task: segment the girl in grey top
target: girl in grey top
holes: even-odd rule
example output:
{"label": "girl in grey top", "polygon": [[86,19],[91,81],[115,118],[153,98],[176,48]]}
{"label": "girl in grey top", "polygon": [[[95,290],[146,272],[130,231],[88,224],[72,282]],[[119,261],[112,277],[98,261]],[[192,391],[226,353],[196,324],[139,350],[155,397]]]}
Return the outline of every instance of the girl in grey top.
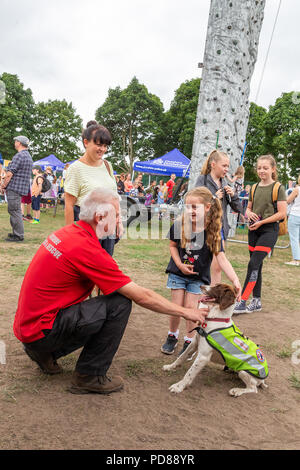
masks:
{"label": "girl in grey top", "polygon": [[[224,242],[228,235],[230,227],[228,222],[227,213],[227,208],[229,204],[234,212],[242,212],[242,206],[237,193],[227,184],[225,178],[229,169],[229,158],[226,153],[221,152],[217,150],[212,150],[203,166],[200,174],[196,182],[195,186],[205,186],[210,190],[212,194],[219,198],[221,203],[223,212],[222,223],[222,238]],[[215,256],[214,256],[211,268],[211,286],[221,282],[221,269]]]}

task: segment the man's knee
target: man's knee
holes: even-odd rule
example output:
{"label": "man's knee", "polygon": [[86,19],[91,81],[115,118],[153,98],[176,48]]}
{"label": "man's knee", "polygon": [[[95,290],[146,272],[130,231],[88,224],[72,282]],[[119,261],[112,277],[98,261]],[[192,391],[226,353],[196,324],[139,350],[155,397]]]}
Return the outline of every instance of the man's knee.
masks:
{"label": "man's knee", "polygon": [[132,308],[132,301],[128,298],[119,293],[115,293],[106,297],[108,311],[113,315],[125,315],[129,316],[130,313]]}

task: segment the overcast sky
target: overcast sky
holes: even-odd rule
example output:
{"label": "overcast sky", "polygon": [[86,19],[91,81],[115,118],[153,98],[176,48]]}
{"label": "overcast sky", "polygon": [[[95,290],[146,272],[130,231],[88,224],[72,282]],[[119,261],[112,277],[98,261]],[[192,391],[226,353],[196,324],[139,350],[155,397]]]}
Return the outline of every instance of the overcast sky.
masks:
{"label": "overcast sky", "polygon": [[[162,100],[164,108],[168,109],[175,91],[182,82],[200,76],[201,72],[198,65],[203,59],[210,0],[16,0],[0,0],[1,39],[0,44],[0,73],[6,72],[18,75],[25,88],[31,88],[36,102],[51,99],[65,99],[73,104],[85,123],[95,115],[95,111],[105,100],[109,89],[117,86],[126,87],[134,75],[154,94]],[[299,36],[300,0],[283,0],[261,89],[257,104],[268,107],[284,92],[300,89],[299,62]],[[278,6],[280,0],[266,0],[265,17],[261,33],[257,65],[252,79],[250,100],[255,100],[263,66]]]}

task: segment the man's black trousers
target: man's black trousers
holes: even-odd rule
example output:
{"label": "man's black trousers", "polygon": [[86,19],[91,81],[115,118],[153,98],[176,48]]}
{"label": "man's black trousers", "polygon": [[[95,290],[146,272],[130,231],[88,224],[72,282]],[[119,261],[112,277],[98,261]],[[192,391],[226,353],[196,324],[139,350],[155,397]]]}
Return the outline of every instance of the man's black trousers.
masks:
{"label": "man's black trousers", "polygon": [[37,351],[53,353],[54,359],[57,359],[83,347],[76,365],[76,371],[81,374],[102,376],[105,375],[110,366],[119,346],[128,321],[132,305],[132,301],[118,293],[114,293],[107,296],[101,295],[63,309],[59,311],[51,329],[42,330],[46,337],[31,343],[25,345]]}

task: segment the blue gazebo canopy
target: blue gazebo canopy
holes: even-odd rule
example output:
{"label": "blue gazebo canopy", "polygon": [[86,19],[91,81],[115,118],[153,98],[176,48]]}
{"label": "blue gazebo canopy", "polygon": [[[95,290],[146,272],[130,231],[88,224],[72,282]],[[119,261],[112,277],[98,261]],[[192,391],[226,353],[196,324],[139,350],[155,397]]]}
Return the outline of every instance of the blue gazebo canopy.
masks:
{"label": "blue gazebo canopy", "polygon": [[[163,156],[149,161],[143,161],[135,162],[133,168],[134,171],[139,171],[145,173],[160,175],[169,175],[174,174],[178,177],[182,177],[190,164],[190,160],[183,154],[179,150],[175,148]],[[185,177],[189,178],[189,169]]]}
{"label": "blue gazebo canopy", "polygon": [[46,167],[49,166],[54,170],[63,170],[65,165],[65,164],[58,159],[55,155],[52,154],[47,157],[45,157],[42,159],[33,162],[34,165],[38,165],[41,166],[41,167],[44,171]]}

